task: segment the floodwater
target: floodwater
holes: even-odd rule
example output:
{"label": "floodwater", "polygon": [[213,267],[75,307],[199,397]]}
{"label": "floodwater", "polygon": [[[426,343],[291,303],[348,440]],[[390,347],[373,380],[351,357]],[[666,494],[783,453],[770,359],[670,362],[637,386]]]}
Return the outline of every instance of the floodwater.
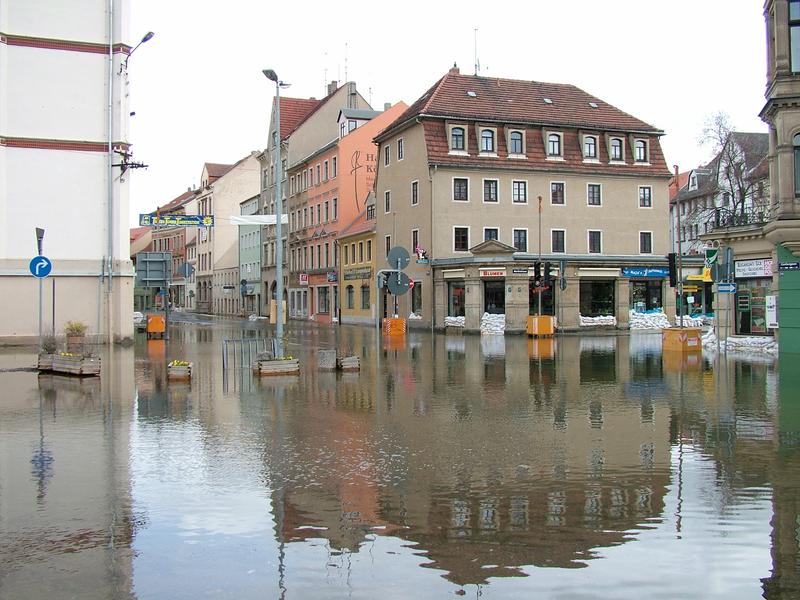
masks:
{"label": "floodwater", "polygon": [[[0,356],[0,493],[0,598],[103,599],[289,598],[298,599],[559,598],[800,598],[800,359],[767,359],[661,356],[659,335],[561,337],[554,340],[411,333],[402,341],[377,341],[374,329],[288,324],[288,353],[301,359],[301,377],[258,378],[242,367],[241,355],[223,372],[222,340],[269,335],[265,325],[218,322],[175,323],[169,343],[138,337],[135,348],[104,350],[102,379],[77,379],[8,369],[33,365],[32,351],[6,347]],[[319,347],[361,356],[361,373],[319,373],[315,363]],[[165,363],[174,358],[194,361],[192,382],[168,382]]]}

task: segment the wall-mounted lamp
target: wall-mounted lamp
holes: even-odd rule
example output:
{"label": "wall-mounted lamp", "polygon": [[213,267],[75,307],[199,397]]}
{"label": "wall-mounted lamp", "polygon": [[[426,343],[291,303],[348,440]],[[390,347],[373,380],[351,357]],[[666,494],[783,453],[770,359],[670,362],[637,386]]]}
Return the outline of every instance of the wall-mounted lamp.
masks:
{"label": "wall-mounted lamp", "polygon": [[130,51],[123,64],[123,69],[127,70],[127,65],[131,55],[132,55],[139,46],[153,38],[155,34],[151,31],[148,31],[143,37],[139,43]]}

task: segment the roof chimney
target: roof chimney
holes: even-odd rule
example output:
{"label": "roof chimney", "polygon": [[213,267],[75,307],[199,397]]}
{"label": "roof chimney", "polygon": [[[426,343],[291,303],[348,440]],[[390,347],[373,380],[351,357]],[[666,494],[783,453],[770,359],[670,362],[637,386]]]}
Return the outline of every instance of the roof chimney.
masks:
{"label": "roof chimney", "polygon": [[448,72],[448,74],[455,75],[459,75],[460,71],[455,62],[454,62],[453,66]]}
{"label": "roof chimney", "polygon": [[384,111],[389,110],[392,106],[392,104],[388,102],[387,102],[385,103],[384,104]]}
{"label": "roof chimney", "polygon": [[327,95],[330,95],[334,93],[338,88],[338,81],[334,80],[328,84],[327,89]]}

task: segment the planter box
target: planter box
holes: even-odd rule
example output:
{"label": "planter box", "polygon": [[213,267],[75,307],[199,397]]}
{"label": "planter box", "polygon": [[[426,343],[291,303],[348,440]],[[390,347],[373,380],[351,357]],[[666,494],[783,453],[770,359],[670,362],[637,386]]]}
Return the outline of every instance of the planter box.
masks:
{"label": "planter box", "polygon": [[191,379],[193,363],[190,362],[188,365],[167,365],[168,372],[167,374],[169,379],[180,380],[187,380]]}
{"label": "planter box", "polygon": [[259,360],[253,363],[253,369],[254,373],[267,376],[280,375],[290,375],[299,374],[299,359],[273,359],[269,360]]}
{"label": "planter box", "polygon": [[53,360],[54,354],[50,353],[43,353],[38,355],[38,370],[43,371],[52,371],[53,367]]}
{"label": "planter box", "polygon": [[60,354],[53,355],[52,371],[59,373],[65,373],[73,375],[86,376],[100,376],[100,358],[95,356],[88,357],[78,356],[64,356]]}

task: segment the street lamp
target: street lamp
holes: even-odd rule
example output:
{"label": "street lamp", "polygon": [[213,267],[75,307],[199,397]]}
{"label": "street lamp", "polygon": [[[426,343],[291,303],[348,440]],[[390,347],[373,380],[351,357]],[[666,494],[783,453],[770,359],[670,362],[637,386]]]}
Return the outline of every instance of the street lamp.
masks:
{"label": "street lamp", "polygon": [[127,69],[128,61],[130,57],[136,50],[139,46],[153,38],[155,34],[151,31],[148,31],[143,37],[140,41],[128,54],[124,62],[124,68]]}
{"label": "street lamp", "polygon": [[269,80],[274,82],[276,87],[276,102],[275,157],[274,162],[275,184],[276,243],[276,250],[275,255],[277,264],[276,273],[277,282],[276,289],[276,358],[283,358],[283,307],[282,303],[284,290],[283,281],[282,217],[281,176],[281,140],[280,133],[281,129],[280,110],[280,89],[290,85],[280,80],[275,71],[271,69],[263,69],[263,73]]}

